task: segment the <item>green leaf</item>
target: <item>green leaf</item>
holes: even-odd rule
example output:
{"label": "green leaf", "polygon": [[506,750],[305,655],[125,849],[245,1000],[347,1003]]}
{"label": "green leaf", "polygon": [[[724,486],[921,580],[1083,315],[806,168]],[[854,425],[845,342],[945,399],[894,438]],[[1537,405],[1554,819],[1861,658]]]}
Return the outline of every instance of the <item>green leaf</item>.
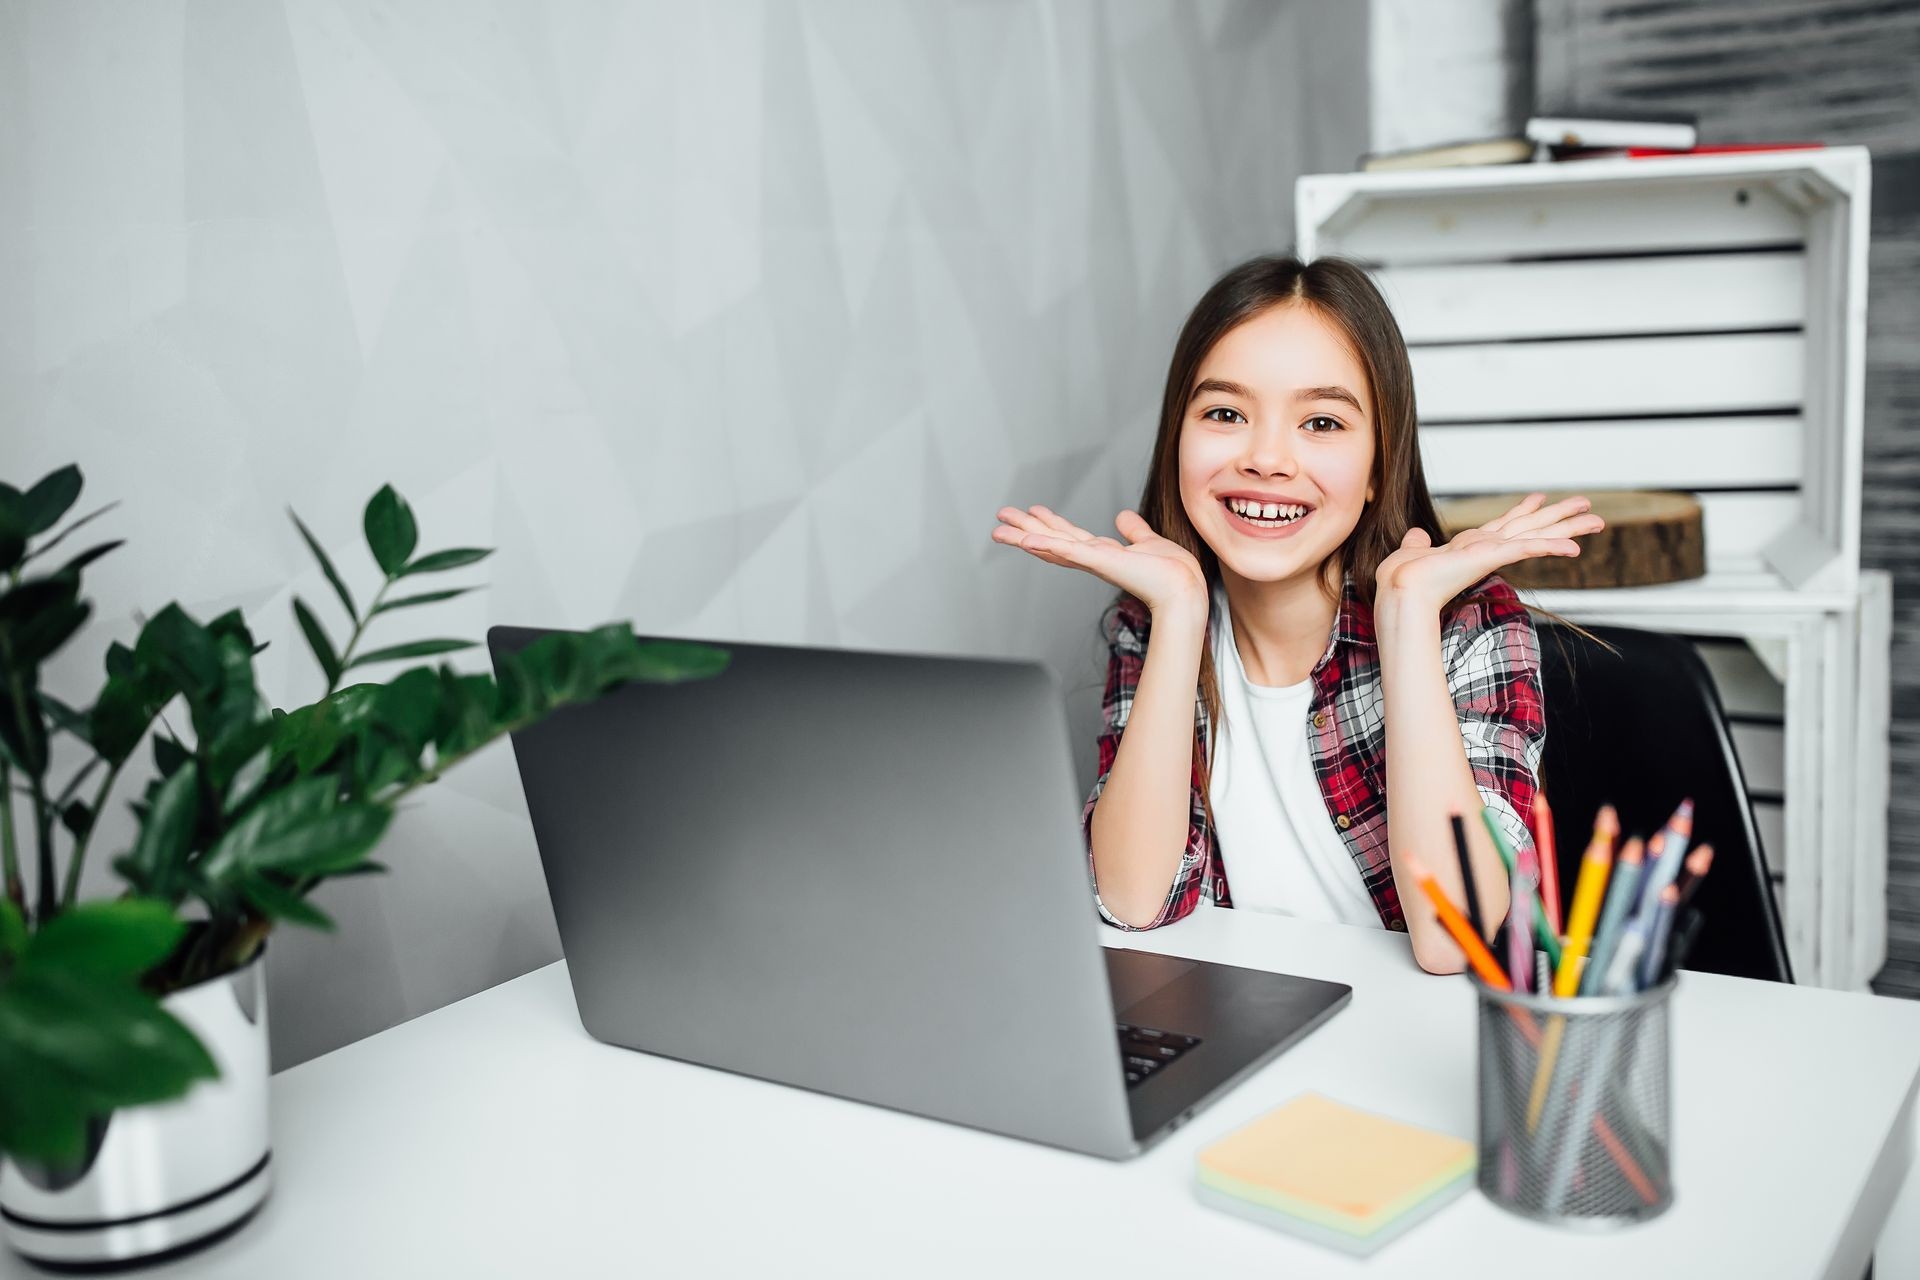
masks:
{"label": "green leaf", "polygon": [[83,1154],[88,1120],[121,1107],[166,1100],[182,1095],[195,1080],[217,1078],[219,1068],[189,1030],[128,980],[92,977],[49,963],[35,965],[32,958],[40,934],[12,978],[0,986],[0,1078],[8,1083],[0,1092],[0,1149],[19,1157],[71,1162]]}
{"label": "green leaf", "polygon": [[385,485],[368,502],[363,518],[364,530],[369,548],[382,571],[390,577],[399,576],[417,544],[417,528],[410,507],[390,485]]}
{"label": "green leaf", "polygon": [[77,575],[80,570],[124,544],[125,540],[116,540],[111,542],[97,545],[73,557],[52,576]]}
{"label": "green leaf", "polygon": [[114,641],[109,644],[105,657],[105,670],[110,677],[122,679],[132,679],[136,673],[137,668],[132,651],[118,641]]}
{"label": "green leaf", "polygon": [[170,956],[187,927],[164,901],[136,898],[84,903],[63,912],[41,926],[21,964],[23,972],[46,965],[87,977],[137,979]]}
{"label": "green leaf", "polygon": [[164,777],[170,776],[189,760],[193,758],[192,753],[169,734],[157,733],[152,740],[153,756],[157,770]]}
{"label": "green leaf", "polygon": [[471,586],[454,589],[423,593],[383,602],[373,610],[373,616],[401,608],[430,604],[455,598],[478,588]]}
{"label": "green leaf", "polygon": [[328,932],[336,930],[334,921],[287,886],[263,874],[247,874],[239,877],[239,889],[248,901],[267,916]]}
{"label": "green leaf", "polygon": [[0,894],[0,960],[11,960],[21,954],[28,942],[24,919],[10,898]]}
{"label": "green leaf", "polygon": [[202,741],[219,742],[233,732],[258,722],[261,702],[254,679],[252,638],[242,629],[219,634],[215,642],[219,668],[219,681],[214,687],[190,698],[196,729]]}
{"label": "green leaf", "polygon": [[[113,765],[120,765],[131,755],[162,706],[172,698],[175,688],[162,673],[140,669],[136,663],[132,668],[123,668],[126,673],[111,675],[89,715],[89,738],[95,749]],[[110,658],[109,666],[120,665]]]}
{"label": "green leaf", "polygon": [[321,625],[297,596],[294,601],[294,610],[299,624],[330,685],[338,681],[342,668],[337,652]]}
{"label": "green leaf", "polygon": [[169,901],[177,894],[198,814],[199,778],[197,765],[190,761],[160,785],[150,807],[143,817],[136,841],[126,860],[134,887],[154,897]]}
{"label": "green leaf", "polygon": [[108,503],[84,516],[79,518],[53,537],[34,549],[21,560],[22,565],[47,554],[63,542],[74,532],[115,508],[119,505],[118,501]]}
{"label": "green leaf", "polygon": [[175,604],[169,603],[143,627],[134,647],[135,661],[143,668],[163,673],[191,701],[213,689],[221,679],[221,660],[214,636]]}
{"label": "green leaf", "polygon": [[462,754],[479,746],[497,734],[500,728],[494,714],[498,695],[491,678],[484,675],[460,675],[443,666],[440,670],[440,709],[437,719],[435,739],[439,757],[443,759]]}
{"label": "green leaf", "polygon": [[350,669],[379,662],[456,652],[475,647],[475,642],[446,639],[435,639],[412,642],[380,649],[356,656],[346,667]]}
{"label": "green leaf", "polygon": [[82,489],[82,476],[78,467],[71,464],[49,474],[24,494],[24,510],[28,535],[36,535],[51,529],[74,503]]}
{"label": "green leaf", "polygon": [[88,717],[46,691],[39,690],[36,697],[49,718],[58,729],[70,733],[84,743],[90,743],[90,729]]}
{"label": "green leaf", "polygon": [[391,811],[378,805],[337,802],[338,779],[328,775],[300,780],[266,797],[222,837],[204,861],[204,875],[217,880],[237,870],[276,870],[291,875],[330,875],[363,859],[384,832]]}
{"label": "green leaf", "polygon": [[17,699],[8,685],[0,684],[0,747],[9,763],[32,776],[43,776],[48,766],[48,742],[45,723],[32,687],[28,686],[25,700]]}
{"label": "green leaf", "polygon": [[701,644],[672,641],[649,641],[639,643],[630,665],[622,664],[627,678],[654,683],[673,683],[712,678],[725,670],[732,657],[726,650]]}
{"label": "green leaf", "polygon": [[22,671],[36,666],[68,640],[86,618],[90,607],[78,598],[79,584],[77,577],[57,576],[28,580],[0,594],[0,659],[9,671]]}
{"label": "green leaf", "polygon": [[272,760],[272,747],[263,747],[241,765],[234,775],[222,804],[222,815],[230,817],[244,809],[255,796],[267,778]]}
{"label": "green leaf", "polygon": [[403,577],[423,573],[444,571],[478,562],[493,553],[491,548],[456,548],[442,551],[423,556],[405,565],[397,576]]}
{"label": "green leaf", "polygon": [[28,516],[23,493],[11,486],[0,482],[0,572],[11,572],[24,562],[28,537]]}
{"label": "green leaf", "polygon": [[90,806],[85,801],[74,799],[60,809],[61,822],[78,841],[86,838],[95,820],[95,816]]}
{"label": "green leaf", "polygon": [[321,545],[295,513],[289,507],[289,513],[304,541],[320,565],[324,574],[336,593],[351,620],[357,623],[359,619],[358,610],[348,589]]}
{"label": "green leaf", "polygon": [[380,689],[375,718],[380,727],[407,748],[416,757],[433,738],[439,699],[439,676],[431,667],[416,667],[405,672]]}

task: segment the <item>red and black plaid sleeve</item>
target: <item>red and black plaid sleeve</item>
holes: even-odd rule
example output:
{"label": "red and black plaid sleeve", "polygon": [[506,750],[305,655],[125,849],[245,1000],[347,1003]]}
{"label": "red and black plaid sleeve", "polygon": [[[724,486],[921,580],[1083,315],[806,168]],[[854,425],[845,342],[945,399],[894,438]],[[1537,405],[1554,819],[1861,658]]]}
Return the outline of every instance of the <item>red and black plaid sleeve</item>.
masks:
{"label": "red and black plaid sleeve", "polygon": [[1530,615],[1509,584],[1492,576],[1477,586],[1449,617],[1442,641],[1447,674],[1469,764],[1482,799],[1516,851],[1533,846],[1528,819],[1532,812],[1546,730],[1537,634]]}
{"label": "red and black plaid sleeve", "polygon": [[[1083,809],[1082,827],[1089,860],[1089,877],[1093,878],[1091,831],[1092,815],[1115,760],[1144,664],[1150,630],[1150,616],[1143,603],[1125,596],[1106,615],[1104,629],[1109,649],[1109,664],[1103,705],[1103,729],[1098,739],[1098,775]],[[1196,755],[1190,782],[1190,816],[1186,842],[1180,865],[1158,914],[1146,925],[1135,927],[1115,917],[1100,899],[1096,880],[1093,895],[1101,917],[1112,925],[1130,931],[1157,927],[1189,914],[1201,898],[1207,870],[1212,863],[1213,838],[1202,797],[1199,763]]]}

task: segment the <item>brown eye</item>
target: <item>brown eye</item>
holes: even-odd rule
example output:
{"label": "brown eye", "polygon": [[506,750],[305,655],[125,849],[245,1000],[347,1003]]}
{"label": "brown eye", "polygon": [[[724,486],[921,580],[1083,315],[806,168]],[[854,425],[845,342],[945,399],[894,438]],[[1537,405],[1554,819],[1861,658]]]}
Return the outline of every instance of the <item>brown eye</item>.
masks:
{"label": "brown eye", "polygon": [[[1344,425],[1339,420],[1323,415],[1317,415],[1307,420],[1305,424],[1311,433],[1329,433],[1346,429]],[[1317,423],[1327,424],[1324,430],[1313,426]]]}
{"label": "brown eye", "polygon": [[1208,410],[1202,414],[1203,418],[1219,422],[1225,422],[1229,420],[1214,417],[1215,414],[1222,413],[1231,414],[1240,421],[1244,422],[1245,418],[1236,410],[1222,405]]}

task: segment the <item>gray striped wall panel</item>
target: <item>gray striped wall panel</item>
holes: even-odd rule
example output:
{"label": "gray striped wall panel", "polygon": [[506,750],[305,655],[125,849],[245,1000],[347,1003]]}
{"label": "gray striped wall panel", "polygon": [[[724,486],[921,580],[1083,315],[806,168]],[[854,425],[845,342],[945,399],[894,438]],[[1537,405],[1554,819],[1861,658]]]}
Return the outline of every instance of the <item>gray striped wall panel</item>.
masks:
{"label": "gray striped wall panel", "polygon": [[1675,110],[1695,115],[1706,142],[1805,140],[1867,145],[1874,159],[1865,392],[1866,416],[1862,563],[1891,571],[1894,583],[1892,782],[1889,883],[1889,963],[1874,984],[1879,991],[1920,997],[1920,383],[1920,3],[1867,3],[1860,0],[1535,0],[1535,108],[1542,113]]}

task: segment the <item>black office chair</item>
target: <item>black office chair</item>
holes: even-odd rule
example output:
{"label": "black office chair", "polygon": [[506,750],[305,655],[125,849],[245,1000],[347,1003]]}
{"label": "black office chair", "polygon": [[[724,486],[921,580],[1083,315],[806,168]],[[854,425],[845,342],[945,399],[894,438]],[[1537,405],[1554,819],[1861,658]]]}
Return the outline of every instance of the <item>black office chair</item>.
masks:
{"label": "black office chair", "polygon": [[1553,815],[1563,911],[1568,909],[1595,814],[1602,803],[1612,803],[1620,814],[1624,836],[1651,837],[1686,795],[1695,800],[1695,841],[1714,845],[1712,868],[1691,901],[1702,913],[1701,929],[1686,963],[1688,969],[1785,982],[1793,981],[1781,924],[1744,782],[1717,690],[1702,660],[1690,644],[1675,636],[1624,627],[1596,626],[1586,628],[1619,652],[1611,654],[1566,627],[1542,621],[1539,627],[1547,735],[1541,774]]}

